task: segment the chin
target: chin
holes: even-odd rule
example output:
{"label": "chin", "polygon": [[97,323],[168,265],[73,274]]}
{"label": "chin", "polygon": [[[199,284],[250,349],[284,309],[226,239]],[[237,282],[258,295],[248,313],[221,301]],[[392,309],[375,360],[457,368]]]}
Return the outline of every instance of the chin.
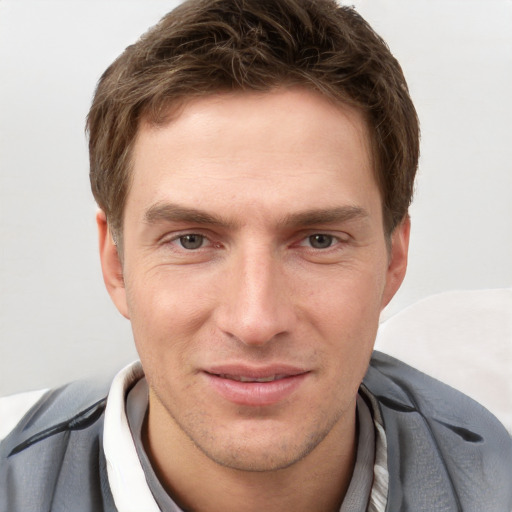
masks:
{"label": "chin", "polygon": [[306,450],[290,453],[277,452],[276,447],[258,448],[251,450],[247,450],[247,447],[236,448],[232,447],[227,452],[219,453],[217,451],[210,453],[204,451],[205,455],[218,465],[234,470],[246,472],[250,472],[259,473],[277,471],[290,467],[304,458],[310,452]]}
{"label": "chin", "polygon": [[235,470],[249,472],[266,472],[275,471],[287,468],[299,462],[312,452],[322,441],[330,431],[329,427],[309,433],[301,432],[290,432],[290,430],[277,429],[266,426],[264,432],[246,432],[238,436],[232,432],[229,436],[228,442],[209,442],[206,446],[196,443],[197,447],[211,460],[217,464]]}

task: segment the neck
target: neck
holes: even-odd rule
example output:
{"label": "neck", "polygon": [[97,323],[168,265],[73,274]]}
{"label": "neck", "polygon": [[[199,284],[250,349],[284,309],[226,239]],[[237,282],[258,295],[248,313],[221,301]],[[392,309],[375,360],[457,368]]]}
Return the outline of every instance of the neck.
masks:
{"label": "neck", "polygon": [[143,429],[143,442],[148,456],[159,479],[168,493],[183,509],[198,512],[253,512],[257,510],[273,511],[292,510],[297,512],[338,511],[349,485],[355,462],[356,451],[355,400],[351,407],[323,440],[304,458],[283,469],[268,471],[243,471],[220,465],[206,456],[167,415],[166,422],[158,418],[158,407],[151,407]]}

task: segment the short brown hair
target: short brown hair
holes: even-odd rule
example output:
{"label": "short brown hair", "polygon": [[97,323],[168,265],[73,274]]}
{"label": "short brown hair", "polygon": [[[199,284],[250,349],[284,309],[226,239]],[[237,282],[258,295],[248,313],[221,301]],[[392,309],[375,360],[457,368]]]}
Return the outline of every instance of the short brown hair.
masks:
{"label": "short brown hair", "polygon": [[385,232],[389,234],[406,215],[412,198],[413,186],[419,155],[419,128],[416,113],[400,66],[385,43],[353,8],[338,5],[335,0],[188,0],[171,12],[119,56],[100,78],[88,118],[91,187],[96,201],[106,214],[111,230],[119,239],[122,235],[123,213],[130,182],[130,166],[131,152],[141,118],[155,123],[165,122],[169,108],[191,97],[227,91],[264,91],[285,85],[300,85],[316,90],[335,101],[355,106],[367,118],[373,151],[375,176],[382,195]]}

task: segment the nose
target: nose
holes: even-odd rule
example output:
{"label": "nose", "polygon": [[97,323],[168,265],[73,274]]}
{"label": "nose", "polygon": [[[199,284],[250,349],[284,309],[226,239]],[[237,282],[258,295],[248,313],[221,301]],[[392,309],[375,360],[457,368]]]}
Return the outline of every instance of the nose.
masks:
{"label": "nose", "polygon": [[222,300],[217,311],[217,325],[220,330],[248,346],[263,346],[278,337],[290,332],[295,320],[291,291],[288,285],[288,280],[278,258],[269,249],[247,248],[232,257],[223,285]]}

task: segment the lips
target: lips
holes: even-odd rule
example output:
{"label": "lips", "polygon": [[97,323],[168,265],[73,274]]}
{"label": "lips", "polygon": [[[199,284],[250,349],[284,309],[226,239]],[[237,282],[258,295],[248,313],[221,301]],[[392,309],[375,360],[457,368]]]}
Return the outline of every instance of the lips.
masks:
{"label": "lips", "polygon": [[233,380],[241,382],[271,382],[276,380],[280,380],[287,377],[287,375],[271,375],[266,377],[262,377],[258,378],[254,377],[239,375],[221,374],[217,376],[225,379]]}
{"label": "lips", "polygon": [[251,368],[240,366],[231,366],[220,368],[214,368],[204,372],[209,387],[224,400],[238,405],[251,406],[267,406],[277,404],[284,401],[292,396],[294,392],[298,389],[310,373],[302,369],[282,366],[261,368]]}

